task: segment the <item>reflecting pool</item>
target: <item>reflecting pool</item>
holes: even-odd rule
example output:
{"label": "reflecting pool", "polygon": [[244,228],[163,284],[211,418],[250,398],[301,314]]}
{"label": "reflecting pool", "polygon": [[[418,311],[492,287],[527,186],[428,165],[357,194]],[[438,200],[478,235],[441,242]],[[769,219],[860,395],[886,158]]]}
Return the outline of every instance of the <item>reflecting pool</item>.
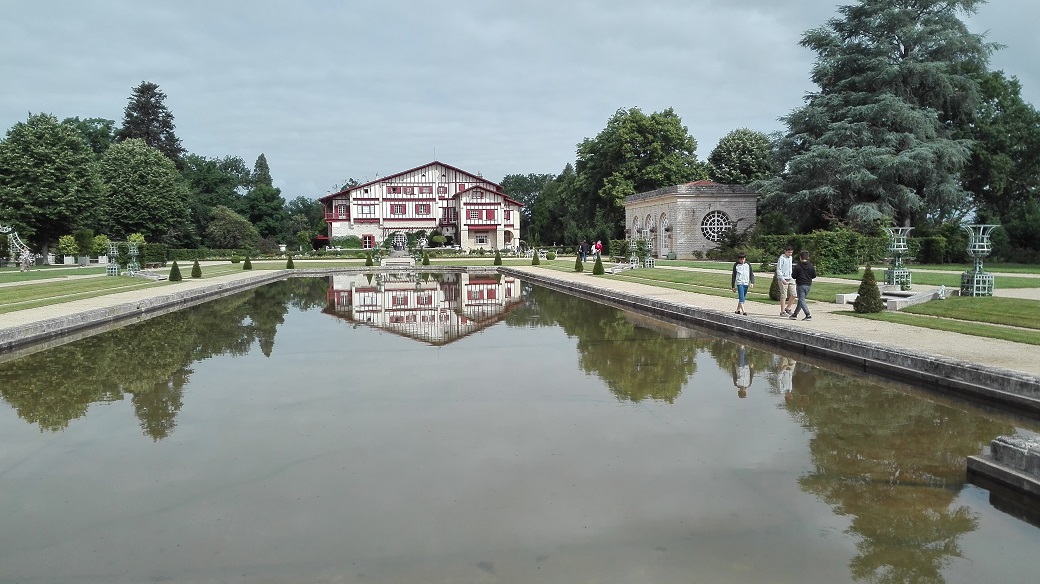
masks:
{"label": "reflecting pool", "polygon": [[979,452],[996,436],[1040,427],[888,381],[857,376],[495,275],[463,274],[389,276],[359,274],[284,281],[0,364],[0,583],[277,582],[477,582],[918,583],[1037,582],[1040,528],[993,507],[985,490],[965,483],[965,457]]}

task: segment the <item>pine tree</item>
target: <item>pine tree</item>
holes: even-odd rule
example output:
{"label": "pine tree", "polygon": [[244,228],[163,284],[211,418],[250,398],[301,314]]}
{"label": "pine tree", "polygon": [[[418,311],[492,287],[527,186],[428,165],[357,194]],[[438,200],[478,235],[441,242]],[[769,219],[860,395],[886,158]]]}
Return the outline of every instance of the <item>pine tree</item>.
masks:
{"label": "pine tree", "polygon": [[174,261],[171,268],[168,278],[169,281],[173,282],[177,282],[182,281],[182,276],[178,265],[176,261]]}
{"label": "pine tree", "polygon": [[575,260],[574,271],[577,272],[583,272],[583,261],[582,263],[580,254],[578,255],[577,255]]}
{"label": "pine tree", "polygon": [[601,257],[597,256],[594,266],[592,271],[593,275],[603,275],[605,272],[604,267],[602,263]]}
{"label": "pine tree", "polygon": [[868,264],[865,270],[858,292],[857,298],[853,304],[854,311],[858,313],[878,313],[885,309],[885,305],[881,297],[880,290],[877,284],[875,276]]}
{"label": "pine tree", "polygon": [[185,151],[175,133],[174,117],[165,104],[166,94],[160,91],[157,84],[143,81],[133,92],[124,111],[123,125],[116,134],[116,141],[123,141],[133,138],[141,139],[148,145],[158,150],[177,164],[178,168],[183,168],[182,156]]}
{"label": "pine tree", "polygon": [[197,279],[202,278],[202,270],[200,265],[198,259],[195,259],[193,265],[191,272],[191,278]]}
{"label": "pine tree", "polygon": [[883,220],[903,225],[928,218],[939,221],[952,217],[968,199],[959,176],[970,155],[970,141],[955,139],[954,128],[971,122],[981,96],[972,72],[984,69],[994,46],[983,42],[982,36],[970,32],[957,14],[973,15],[980,0],[861,0],[839,8],[839,16],[804,34],[800,44],[818,54],[811,78],[820,90],[806,97],[806,105],[783,118],[790,131],[780,143],[781,167],[786,169],[785,176],[762,187],[764,211],[783,210],[786,214],[805,218],[800,228],[827,227],[839,221],[868,229]]}

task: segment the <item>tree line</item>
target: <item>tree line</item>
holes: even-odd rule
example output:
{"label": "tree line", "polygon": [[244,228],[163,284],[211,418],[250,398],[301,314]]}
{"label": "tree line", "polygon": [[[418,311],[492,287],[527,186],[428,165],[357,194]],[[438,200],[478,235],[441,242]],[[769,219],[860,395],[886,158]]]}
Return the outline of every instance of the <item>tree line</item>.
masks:
{"label": "tree line", "polygon": [[120,128],[111,119],[74,117],[60,120],[50,114],[30,114],[27,120],[15,124],[0,143],[0,223],[13,227],[24,241],[44,254],[61,236],[84,230],[125,241],[132,234],[142,234],[147,241],[177,247],[277,249],[277,242],[297,242],[304,246],[325,229],[323,205],[302,195],[287,203],[273,183],[267,158],[260,152],[251,169],[237,155],[212,158],[186,152],[175,132],[174,116],[165,105],[166,96],[155,83],[143,82],[131,91]]}
{"label": "tree line", "polygon": [[968,31],[960,17],[974,14],[983,0],[862,0],[838,8],[836,17],[802,35],[801,45],[817,53],[810,77],[818,89],[806,96],[803,104],[781,119],[787,130],[770,135],[743,127],[726,134],[703,162],[696,157],[696,142],[672,108],[646,115],[639,108],[619,109],[599,134],[578,144],[575,163],[567,163],[559,174],[510,174],[501,182],[510,195],[525,204],[522,238],[540,245],[622,237],[624,229],[624,198],[630,195],[703,178],[726,184],[747,184],[759,192],[757,234],[791,234],[823,229],[849,229],[870,235],[887,226],[913,226],[915,236],[959,232],[959,223],[1000,223],[993,240],[1004,259],[1034,263],[1040,260],[1040,113],[1022,97],[1017,78],[987,68],[990,55],[1002,47]]}

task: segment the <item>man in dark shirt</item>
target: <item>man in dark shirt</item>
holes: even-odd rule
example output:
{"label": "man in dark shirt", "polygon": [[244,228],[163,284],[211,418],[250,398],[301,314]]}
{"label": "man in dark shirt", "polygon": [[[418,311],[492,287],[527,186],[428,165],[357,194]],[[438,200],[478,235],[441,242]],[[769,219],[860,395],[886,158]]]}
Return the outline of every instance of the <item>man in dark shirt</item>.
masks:
{"label": "man in dark shirt", "polygon": [[809,253],[803,250],[799,255],[799,261],[792,267],[792,276],[795,281],[797,296],[797,306],[790,318],[793,320],[797,319],[799,311],[803,311],[805,315],[803,320],[811,320],[811,315],[806,302],[807,295],[809,294],[813,280],[816,276],[815,268],[809,260]]}

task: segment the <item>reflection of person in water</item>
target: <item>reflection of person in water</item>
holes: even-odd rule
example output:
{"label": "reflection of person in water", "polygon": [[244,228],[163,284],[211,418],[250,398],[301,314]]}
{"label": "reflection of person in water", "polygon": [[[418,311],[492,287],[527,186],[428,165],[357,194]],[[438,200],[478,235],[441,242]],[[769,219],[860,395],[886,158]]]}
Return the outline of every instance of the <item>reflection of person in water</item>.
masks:
{"label": "reflection of person in water", "polygon": [[782,357],[780,363],[780,367],[777,375],[778,387],[783,397],[788,401],[791,397],[791,393],[793,389],[793,373],[796,362],[786,357]]}
{"label": "reflection of person in water", "polygon": [[736,362],[734,363],[732,375],[734,384],[738,389],[738,397],[745,398],[747,388],[751,385],[752,379],[752,372],[750,364],[747,359],[746,349],[742,344],[739,348]]}

